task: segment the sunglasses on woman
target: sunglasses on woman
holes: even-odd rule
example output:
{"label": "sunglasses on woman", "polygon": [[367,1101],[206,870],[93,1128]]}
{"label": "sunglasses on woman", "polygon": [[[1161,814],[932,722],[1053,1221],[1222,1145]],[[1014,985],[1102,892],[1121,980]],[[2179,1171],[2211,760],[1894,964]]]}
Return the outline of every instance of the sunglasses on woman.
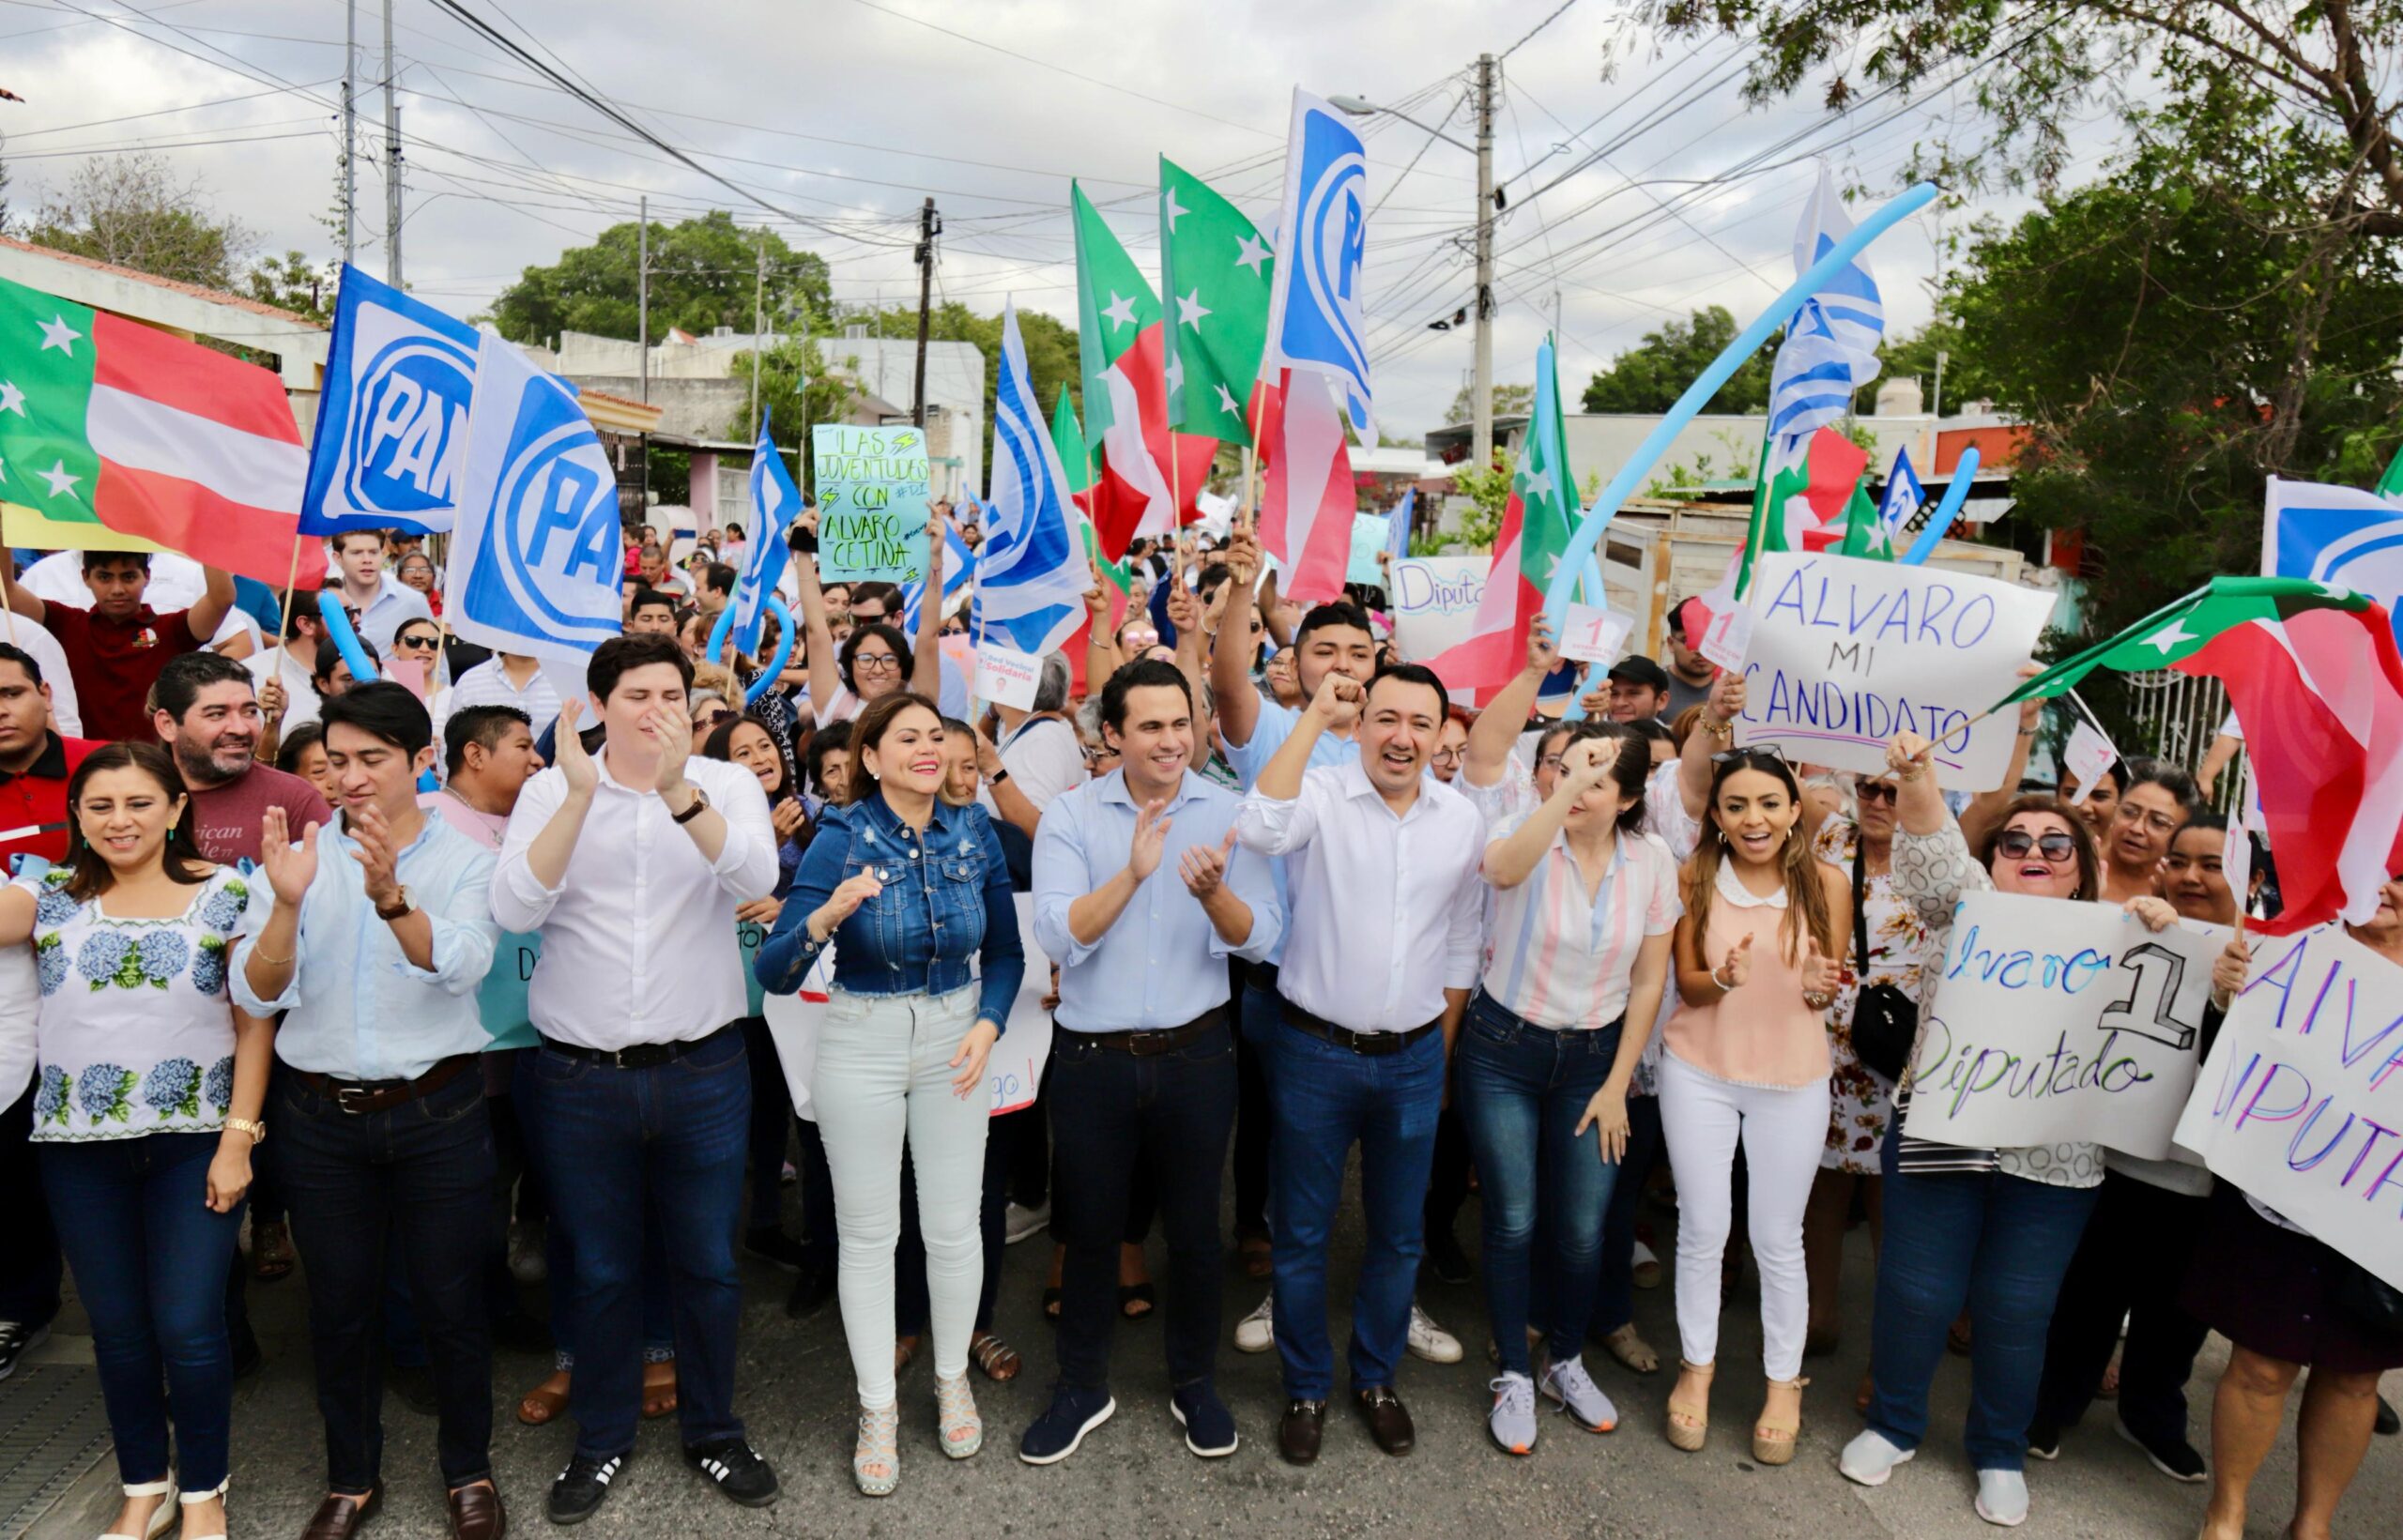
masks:
{"label": "sunglasses on woman", "polygon": [[1896,802],[1898,799],[1898,787],[1890,782],[1860,781],[1855,787],[1857,799],[1864,802]]}
{"label": "sunglasses on woman", "polygon": [[399,635],[394,642],[395,648],[406,648],[433,652],[438,649],[439,636],[421,634]]}
{"label": "sunglasses on woman", "polygon": [[2073,836],[2065,832],[2050,831],[2038,836],[2019,828],[2003,831],[1997,842],[1997,849],[2007,860],[2025,860],[2032,849],[2047,863],[2058,863],[2074,859],[2076,848]]}

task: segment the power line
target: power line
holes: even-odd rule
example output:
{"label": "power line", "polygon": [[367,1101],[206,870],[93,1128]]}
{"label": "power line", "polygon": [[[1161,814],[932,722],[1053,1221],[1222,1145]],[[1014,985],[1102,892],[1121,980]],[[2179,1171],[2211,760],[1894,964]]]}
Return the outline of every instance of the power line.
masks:
{"label": "power line", "polygon": [[1505,60],[1575,5],[1577,0],[1564,0],[1561,4],[1515,42],[1502,52],[1499,57]]}

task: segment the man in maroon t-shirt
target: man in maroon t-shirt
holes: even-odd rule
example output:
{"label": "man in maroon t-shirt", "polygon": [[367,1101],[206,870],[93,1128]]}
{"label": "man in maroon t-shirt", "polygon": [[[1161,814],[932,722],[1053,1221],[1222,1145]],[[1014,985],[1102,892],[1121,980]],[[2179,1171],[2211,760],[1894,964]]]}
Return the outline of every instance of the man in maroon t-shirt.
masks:
{"label": "man in maroon t-shirt", "polygon": [[6,876],[14,856],[30,853],[53,863],[64,858],[67,846],[66,785],[78,766],[99,743],[59,736],[49,724],[51,692],[35,659],[12,645],[0,644],[0,876]]}
{"label": "man in maroon t-shirt", "polygon": [[0,581],[11,610],[50,631],[60,643],[78,688],[84,729],[95,740],[145,740],[150,730],[145,702],[169,659],[207,646],[234,602],[235,589],[229,573],[206,566],[204,596],[187,610],[158,616],[144,602],[149,580],[148,554],[89,550],[83,554],[83,576],[95,600],[90,610],[46,602],[15,584],[12,562],[0,557]]}
{"label": "man in maroon t-shirt", "polygon": [[330,821],[330,809],[316,788],[306,781],[253,760],[263,724],[250,671],[239,662],[205,650],[177,655],[161,671],[155,688],[155,731],[172,754],[191,796],[193,835],[203,856],[216,862],[257,861],[260,854],[264,811],[271,805],[283,808],[293,831]]}

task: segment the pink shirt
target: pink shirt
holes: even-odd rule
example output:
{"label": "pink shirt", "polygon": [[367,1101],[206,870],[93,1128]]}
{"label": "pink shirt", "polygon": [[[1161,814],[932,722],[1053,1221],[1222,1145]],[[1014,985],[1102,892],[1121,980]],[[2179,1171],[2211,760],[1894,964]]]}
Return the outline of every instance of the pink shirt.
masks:
{"label": "pink shirt", "polygon": [[1701,947],[1706,963],[1717,964],[1748,934],[1753,938],[1747,983],[1702,1006],[1682,1002],[1664,1029],[1666,1051],[1687,1065],[1719,1079],[1747,1086],[1791,1089],[1826,1079],[1832,1071],[1826,1014],[1804,1004],[1799,954],[1787,957],[1783,931],[1789,903],[1783,889],[1766,898],[1748,893],[1737,878],[1732,861],[1722,858]]}
{"label": "pink shirt", "polygon": [[[1626,1012],[1636,958],[1645,938],[1672,932],[1681,912],[1676,863],[1661,840],[1646,834],[1618,834],[1594,898],[1561,832],[1524,881],[1509,889],[1494,888],[1483,986],[1488,996],[1524,1020],[1543,1028],[1592,1029],[1606,1027]],[[1495,840],[1508,837],[1523,819],[1524,814],[1493,831]]]}

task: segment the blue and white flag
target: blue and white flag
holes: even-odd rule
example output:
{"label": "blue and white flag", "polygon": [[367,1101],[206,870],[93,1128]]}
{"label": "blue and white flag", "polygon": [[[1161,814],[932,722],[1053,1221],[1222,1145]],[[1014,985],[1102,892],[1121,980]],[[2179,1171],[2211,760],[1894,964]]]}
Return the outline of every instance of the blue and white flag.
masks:
{"label": "blue and white flag", "polygon": [[1878,510],[1878,519],[1890,542],[1903,532],[1926,501],[1923,488],[1909,460],[1906,449],[1898,450]]}
{"label": "blue and white flag", "polygon": [[1387,551],[1397,562],[1407,557],[1409,541],[1415,518],[1416,490],[1414,486],[1405,490],[1404,497],[1389,515]]}
{"label": "blue and white flag", "polygon": [[2352,488],[2273,478],[2267,492],[2262,567],[2263,575],[2303,578],[2354,590],[2385,606],[2395,620],[2398,643],[2403,645],[2403,507],[2376,494]]}
{"label": "blue and white flag", "polygon": [[[1882,340],[1885,319],[1879,287],[1861,258],[1857,257],[1806,301],[1802,308],[1819,312],[1819,324],[1838,342],[1867,359],[1867,370],[1856,383],[1865,385],[1877,374],[1875,352]],[[1827,163],[1821,162],[1816,185],[1798,228],[1793,253],[1798,276],[1811,267],[1854,229]]]}
{"label": "blue and white flag", "polygon": [[420,532],[444,532],[452,528],[455,490],[466,450],[479,341],[475,328],[349,266],[344,266],[298,526],[301,535],[327,536],[347,529],[396,527]]}
{"label": "blue and white flag", "polygon": [[[1842,419],[1857,392],[1877,377],[1881,366],[1875,350],[1881,341],[1884,320],[1878,288],[1861,258],[1856,258],[1822,289],[1802,303],[1786,324],[1785,335],[1773,360],[1769,430],[1775,440],[1772,461],[1791,460],[1811,433]],[[1824,162],[1814,193],[1806,204],[1793,251],[1798,276],[1810,268],[1853,228]]]}
{"label": "blue and white flag", "polygon": [[1327,375],[1345,403],[1352,424],[1365,444],[1376,442],[1361,289],[1367,217],[1365,152],[1359,136],[1329,102],[1294,89],[1285,175],[1263,375],[1273,380],[1281,367]]}
{"label": "blue and white flag", "polygon": [[[943,609],[948,610],[957,597],[970,587],[974,575],[974,554],[964,539],[957,524],[945,519],[944,572],[941,603]],[[925,591],[924,576],[912,578],[902,586],[903,610],[902,627],[904,634],[915,641],[920,618],[919,609]]]}
{"label": "blue and white flag", "polygon": [[596,433],[567,385],[536,366],[523,351],[487,328],[481,333],[468,448],[460,473],[445,614],[454,633],[481,646],[576,664],[621,628],[622,533],[615,469]]}
{"label": "blue and white flag", "polygon": [[764,411],[748,477],[754,533],[746,547],[744,564],[729,602],[734,612],[730,633],[738,653],[758,658],[767,597],[775,592],[789,561],[788,530],[804,501],[772,440],[770,411]]}
{"label": "blue and white flag", "polygon": [[1092,572],[1077,530],[1075,510],[1064,470],[1033,389],[1013,304],[1005,308],[1002,357],[996,383],[991,486],[977,568],[977,640],[994,639],[1018,651],[1041,657],[1059,648],[1081,622]]}

